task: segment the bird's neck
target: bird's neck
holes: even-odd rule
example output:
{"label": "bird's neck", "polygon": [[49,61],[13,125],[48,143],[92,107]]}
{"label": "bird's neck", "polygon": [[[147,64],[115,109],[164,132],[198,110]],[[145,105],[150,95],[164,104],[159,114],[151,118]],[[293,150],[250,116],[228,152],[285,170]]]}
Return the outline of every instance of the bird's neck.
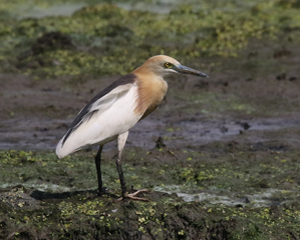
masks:
{"label": "bird's neck", "polygon": [[164,97],[167,91],[168,86],[166,82],[163,78],[163,77],[152,73],[148,73],[145,71],[135,71],[132,73],[136,75],[138,90],[138,102],[136,110],[138,112],[142,115],[142,119],[148,115],[157,108],[158,105],[160,104]]}

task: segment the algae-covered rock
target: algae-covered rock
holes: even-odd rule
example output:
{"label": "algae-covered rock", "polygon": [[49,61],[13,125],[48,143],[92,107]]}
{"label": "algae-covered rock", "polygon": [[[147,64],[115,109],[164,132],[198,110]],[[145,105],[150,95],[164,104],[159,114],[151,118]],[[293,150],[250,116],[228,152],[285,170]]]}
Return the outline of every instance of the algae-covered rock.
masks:
{"label": "algae-covered rock", "polygon": [[[215,144],[207,145],[201,152],[164,149],[154,149],[150,153],[144,150],[128,149],[125,155],[126,162],[124,167],[125,175],[129,184],[139,187],[147,186],[153,190],[147,196],[151,202],[142,202],[129,200],[118,202],[119,185],[114,164],[108,157],[111,153],[104,153],[103,173],[105,185],[109,193],[101,197],[96,196],[96,176],[93,161],[87,161],[85,154],[63,160],[53,159],[53,153],[44,153],[34,154],[29,152],[1,151],[1,168],[8,172],[13,172],[16,178],[10,178],[9,183],[2,187],[0,194],[2,212],[0,218],[2,229],[0,233],[2,238],[12,236],[17,239],[40,237],[47,239],[55,238],[122,239],[213,239],[267,239],[277,236],[282,239],[299,234],[300,214],[298,186],[294,181],[297,177],[297,172],[293,171],[299,164],[299,151],[290,146],[280,152],[268,151],[271,146],[266,143],[258,150],[241,143],[238,149],[231,149],[229,154],[225,144],[219,153],[212,155]],[[1,182],[7,182],[7,176],[1,172]],[[55,179],[59,179],[59,185],[55,186]],[[27,177],[20,178],[26,171]]]}
{"label": "algae-covered rock", "polygon": [[[217,56],[228,57],[239,56],[240,50],[245,48],[254,38],[258,39],[265,38],[273,39],[277,37],[287,29],[293,32],[299,27],[298,1],[275,1],[244,3],[238,6],[232,1],[218,1],[216,5],[210,1],[202,1],[201,4],[196,4],[192,1],[184,4],[176,4],[168,14],[162,14],[137,10],[127,10],[112,4],[105,4],[87,5],[70,16],[49,16],[37,19],[29,18],[19,20],[12,14],[17,5],[2,3],[1,7],[11,12],[8,18],[0,23],[0,39],[2,43],[0,47],[0,60],[7,63],[1,65],[2,71],[16,71],[15,67],[25,66],[18,71],[31,75],[53,77],[64,75],[76,76],[81,75],[89,75],[124,74],[131,71],[149,57],[159,54],[166,54],[176,58],[191,62],[196,60],[200,57]],[[41,58],[29,59],[20,63],[18,59],[31,58],[32,52],[35,56],[38,52]],[[47,53],[51,48],[51,54]],[[30,51],[28,45],[32,46]]]}

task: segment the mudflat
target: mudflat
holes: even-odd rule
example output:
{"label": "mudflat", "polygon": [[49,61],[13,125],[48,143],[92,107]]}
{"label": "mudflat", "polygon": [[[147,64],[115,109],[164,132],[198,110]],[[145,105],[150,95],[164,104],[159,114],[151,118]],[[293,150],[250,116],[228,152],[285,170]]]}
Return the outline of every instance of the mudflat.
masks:
{"label": "mudflat", "polygon": [[[0,83],[0,239],[296,239],[300,238],[299,174],[300,158],[300,70],[299,25],[297,21],[300,9],[298,1],[267,1],[269,5],[258,1],[238,6],[231,1],[202,2],[201,8],[192,1],[182,5],[179,1],[172,5],[135,5],[131,3],[99,4],[89,1],[63,3],[55,0],[52,5],[36,6],[36,11],[26,11],[18,15],[21,2],[0,4],[2,15],[0,57],[1,66]],[[180,75],[167,76],[169,91],[163,103],[156,111],[136,125],[130,132],[124,153],[124,172],[127,183],[132,189],[147,188],[152,191],[145,195],[151,202],[126,201],[116,202],[120,189],[114,161],[117,153],[115,143],[106,144],[103,155],[103,179],[109,194],[95,198],[96,172],[93,159],[97,149],[87,149],[62,159],[57,159],[54,153],[55,146],[81,108],[98,92],[122,75],[130,72],[149,57],[161,53],[172,56],[184,64],[208,74],[209,79]],[[59,15],[57,9],[64,7],[65,11]]]}

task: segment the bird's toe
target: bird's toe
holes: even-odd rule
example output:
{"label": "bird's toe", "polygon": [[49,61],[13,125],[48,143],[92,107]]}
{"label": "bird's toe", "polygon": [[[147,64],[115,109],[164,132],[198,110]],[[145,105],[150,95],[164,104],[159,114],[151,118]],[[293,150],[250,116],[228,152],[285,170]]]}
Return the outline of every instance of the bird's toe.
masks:
{"label": "bird's toe", "polygon": [[123,195],[125,196],[123,196],[116,201],[121,201],[125,199],[131,199],[141,201],[149,201],[149,199],[145,198],[138,197],[136,196],[140,193],[146,193],[151,192],[147,189],[143,189],[139,190],[135,192],[130,194],[126,193]]}

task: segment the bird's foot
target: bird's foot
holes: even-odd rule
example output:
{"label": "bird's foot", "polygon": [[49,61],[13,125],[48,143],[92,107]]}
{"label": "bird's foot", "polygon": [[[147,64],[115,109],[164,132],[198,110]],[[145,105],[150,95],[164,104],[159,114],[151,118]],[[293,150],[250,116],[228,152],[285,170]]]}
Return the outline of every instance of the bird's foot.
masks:
{"label": "bird's foot", "polygon": [[97,190],[97,195],[100,196],[104,195],[105,194],[109,193],[108,188],[107,187],[103,187],[100,191],[100,189]]}
{"label": "bird's foot", "polygon": [[143,189],[139,190],[133,193],[129,194],[125,193],[124,196],[120,197],[122,198],[117,199],[117,203],[119,201],[121,201],[128,198],[129,199],[137,200],[142,201],[149,201],[149,199],[145,198],[135,197],[140,193],[147,192],[151,192],[147,189]]}
{"label": "bird's foot", "polygon": [[89,199],[94,199],[94,198],[103,196],[104,194],[108,194],[108,189],[105,187],[103,187],[100,192],[99,189],[98,189],[92,192],[94,193],[90,195],[86,198]]}

